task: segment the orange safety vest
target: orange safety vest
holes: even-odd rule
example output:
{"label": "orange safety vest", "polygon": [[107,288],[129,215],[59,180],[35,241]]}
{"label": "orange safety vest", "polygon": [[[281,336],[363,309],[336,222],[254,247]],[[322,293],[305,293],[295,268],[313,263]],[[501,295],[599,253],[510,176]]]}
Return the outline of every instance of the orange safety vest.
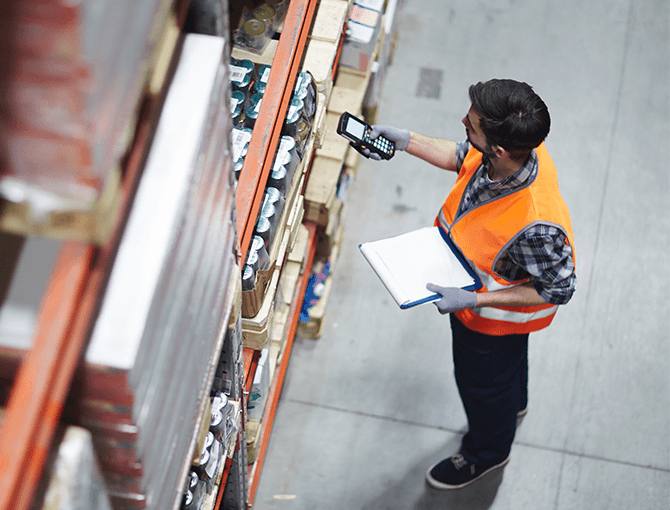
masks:
{"label": "orange safety vest", "polygon": [[[564,232],[572,249],[573,263],[575,259],[573,236],[568,209],[559,191],[556,168],[543,143],[536,149],[539,168],[535,180],[511,193],[480,204],[455,219],[456,214],[466,188],[482,161],[482,153],[473,148],[467,153],[454,186],[435,221],[435,226],[440,226],[446,230],[483,283],[483,287],[476,292],[490,292],[522,284],[530,280],[508,281],[494,272],[495,265],[507,248],[526,230],[537,223],[552,224]],[[485,307],[461,310],[455,314],[470,329],[490,335],[522,334],[540,330],[549,326],[559,306],[548,303],[543,305],[514,307]]]}

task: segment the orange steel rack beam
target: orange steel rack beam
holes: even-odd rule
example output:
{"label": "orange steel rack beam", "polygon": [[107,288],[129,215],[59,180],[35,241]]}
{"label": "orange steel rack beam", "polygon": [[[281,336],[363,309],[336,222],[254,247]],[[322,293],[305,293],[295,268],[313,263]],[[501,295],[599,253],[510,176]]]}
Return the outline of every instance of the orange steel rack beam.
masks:
{"label": "orange steel rack beam", "polygon": [[263,192],[271,169],[286,114],[293,90],[293,86],[300,67],[308,34],[310,30],[317,2],[316,0],[291,0],[272,65],[268,81],[238,184],[236,195],[237,222],[239,250],[242,263],[245,259],[263,197]]}
{"label": "orange steel rack beam", "polygon": [[[289,4],[282,31],[272,64],[267,85],[238,184],[236,195],[237,229],[238,233],[238,248],[241,264],[245,261],[266,185],[280,137],[283,123],[293,91],[293,86],[300,67],[306,43],[316,8],[317,0],[292,0]],[[245,372],[244,393],[249,395],[260,352],[249,349],[243,350]],[[222,479],[219,496],[215,508],[219,509],[228,473],[227,471]],[[297,320],[302,300],[299,301],[295,324],[292,328],[294,336],[297,327]],[[310,238],[315,248],[315,228]],[[243,394],[242,405],[246,408],[246,398]],[[304,295],[307,280],[300,296]],[[281,374],[282,383],[286,366]],[[291,347],[287,341],[287,353]],[[246,448],[246,444],[241,444],[239,448]],[[246,415],[245,408],[242,416]]]}
{"label": "orange steel rack beam", "polygon": [[276,370],[274,379],[269,390],[264,412],[261,422],[264,430],[261,435],[261,441],[257,458],[253,465],[249,467],[249,490],[248,505],[252,508],[255,497],[275,415],[282,389],[293,343],[296,333],[303,301],[310,275],[316,249],[317,239],[317,224],[310,222],[304,222],[309,234],[308,239],[308,252],[304,267],[294,297],[288,323],[286,345],[280,363]]}

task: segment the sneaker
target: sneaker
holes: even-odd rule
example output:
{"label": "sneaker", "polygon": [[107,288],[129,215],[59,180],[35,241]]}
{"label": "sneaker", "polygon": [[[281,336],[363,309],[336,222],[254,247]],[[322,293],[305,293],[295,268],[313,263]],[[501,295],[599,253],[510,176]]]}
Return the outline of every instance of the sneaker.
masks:
{"label": "sneaker", "polygon": [[500,463],[492,465],[477,465],[469,462],[459,453],[449,458],[443,460],[429,469],[426,475],[426,480],[429,485],[435,489],[444,490],[457,489],[467,486],[486,474],[496,469],[504,466],[509,460],[509,456]]}

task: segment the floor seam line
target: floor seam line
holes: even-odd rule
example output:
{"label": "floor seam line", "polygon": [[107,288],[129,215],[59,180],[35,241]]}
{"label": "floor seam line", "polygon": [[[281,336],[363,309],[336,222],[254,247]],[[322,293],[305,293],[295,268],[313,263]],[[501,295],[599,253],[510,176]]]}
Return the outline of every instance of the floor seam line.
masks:
{"label": "floor seam line", "polygon": [[[594,259],[590,267],[591,276],[595,273],[597,261],[597,257],[600,243],[602,223],[603,221],[609,181],[613,150],[618,126],[626,72],[629,55],[628,56],[630,35],[632,30],[634,3],[630,1],[624,36],[622,59],[618,85],[618,89],[615,96],[616,100],[612,122],[612,127],[609,134],[609,148],[604,167],[605,171],[604,181],[602,187],[601,201],[598,215],[595,242],[593,248]],[[593,278],[590,278],[586,289],[584,320],[589,316],[589,304],[594,285]]]}
{"label": "floor seam line", "polygon": [[[381,420],[389,422],[399,423],[429,429],[463,435],[465,431],[437,425],[432,425],[424,423],[403,419],[385,416],[367,412],[316,403],[297,399],[290,398],[286,401],[297,404],[311,407],[335,411],[343,413]],[[598,461],[656,471],[670,473],[670,469],[655,466],[645,465],[624,461],[583,453],[576,452],[561,448],[546,446],[515,440],[513,444],[529,448],[567,455],[574,457],[584,458]]]}

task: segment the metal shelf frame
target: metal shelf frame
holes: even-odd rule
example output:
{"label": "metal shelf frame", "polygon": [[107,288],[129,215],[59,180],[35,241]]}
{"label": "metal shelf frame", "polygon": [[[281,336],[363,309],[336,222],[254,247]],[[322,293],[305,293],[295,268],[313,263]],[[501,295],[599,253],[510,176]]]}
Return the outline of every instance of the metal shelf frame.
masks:
{"label": "metal shelf frame", "polygon": [[[0,491],[3,495],[0,510],[22,510],[30,507],[41,477],[75,373],[80,363],[123,229],[124,224],[155,127],[155,118],[162,104],[161,99],[155,97],[146,101],[127,162],[120,191],[121,202],[112,235],[106,244],[99,247],[85,243],[67,242],[63,245],[42,301],[33,346],[22,361],[10,393],[5,413],[0,426]],[[291,0],[275,56],[265,96],[255,127],[236,196],[238,231],[238,250],[241,260],[245,259],[281,132],[318,0]],[[280,370],[282,382],[297,322],[297,312],[291,322],[287,354]],[[188,5],[188,0],[179,0],[178,20],[181,27]],[[315,228],[310,228],[310,246],[314,246]],[[299,285],[303,295],[306,279]],[[274,417],[275,403],[271,412]]]}

